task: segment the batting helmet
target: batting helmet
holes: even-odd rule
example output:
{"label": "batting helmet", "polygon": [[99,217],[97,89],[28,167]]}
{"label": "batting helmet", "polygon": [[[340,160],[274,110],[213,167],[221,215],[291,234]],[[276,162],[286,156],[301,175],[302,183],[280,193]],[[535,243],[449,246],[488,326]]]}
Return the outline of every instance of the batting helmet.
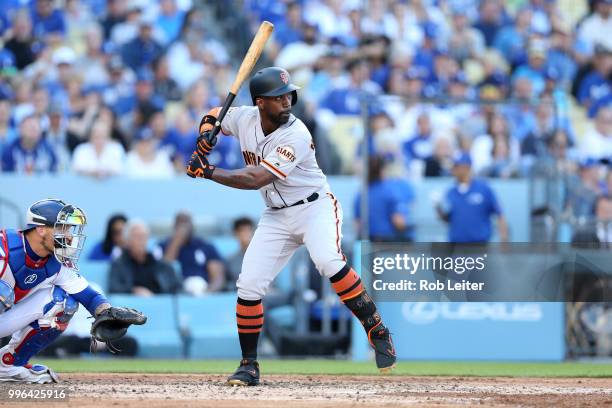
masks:
{"label": "batting helmet", "polygon": [[249,85],[250,93],[254,105],[256,97],[265,96],[279,96],[291,92],[292,94],[292,105],[297,104],[297,89],[301,88],[295,85],[290,82],[290,75],[285,69],[278,67],[267,67],[256,72],[252,78]]}

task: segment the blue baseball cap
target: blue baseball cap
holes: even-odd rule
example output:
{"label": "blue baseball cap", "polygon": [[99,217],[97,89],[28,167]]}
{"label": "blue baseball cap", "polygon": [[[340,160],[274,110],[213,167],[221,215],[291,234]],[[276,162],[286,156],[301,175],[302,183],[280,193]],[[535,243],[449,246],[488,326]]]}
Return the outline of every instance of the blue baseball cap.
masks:
{"label": "blue baseball cap", "polygon": [[470,167],[471,167],[472,163],[472,162],[471,158],[469,154],[464,152],[460,152],[453,157],[453,165],[455,166],[464,165]]}

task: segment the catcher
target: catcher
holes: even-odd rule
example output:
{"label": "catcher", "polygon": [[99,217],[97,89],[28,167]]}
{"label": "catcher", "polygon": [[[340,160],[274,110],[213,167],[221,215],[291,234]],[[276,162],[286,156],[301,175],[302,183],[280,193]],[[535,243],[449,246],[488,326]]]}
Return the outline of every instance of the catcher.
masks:
{"label": "catcher", "polygon": [[50,383],[58,381],[58,375],[46,366],[29,364],[29,360],[61,335],[81,303],[95,318],[91,328],[92,340],[105,342],[110,352],[117,352],[111,343],[124,335],[131,324],[144,324],[147,318],[136,310],[120,307],[113,307],[103,295],[92,289],[85,278],[78,273],[77,262],[85,241],[83,230],[86,223],[86,216],[80,208],[56,199],[46,199],[34,203],[27,211],[27,224],[24,230],[1,230],[0,235],[0,338],[11,335],[9,343],[0,350],[0,382]]}

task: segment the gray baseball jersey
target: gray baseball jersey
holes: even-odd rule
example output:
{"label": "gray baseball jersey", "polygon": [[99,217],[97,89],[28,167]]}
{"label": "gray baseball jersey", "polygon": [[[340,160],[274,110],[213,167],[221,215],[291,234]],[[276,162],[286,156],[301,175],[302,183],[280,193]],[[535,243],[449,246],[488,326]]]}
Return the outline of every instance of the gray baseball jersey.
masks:
{"label": "gray baseball jersey", "polygon": [[291,114],[288,122],[266,136],[263,132],[258,108],[253,105],[230,108],[222,124],[223,133],[233,135],[238,138],[246,166],[262,166],[276,176],[278,180],[260,189],[263,199],[268,207],[286,207],[306,198],[315,192],[324,194],[330,191],[326,178],[316,162],[314,146],[311,135],[302,121]]}

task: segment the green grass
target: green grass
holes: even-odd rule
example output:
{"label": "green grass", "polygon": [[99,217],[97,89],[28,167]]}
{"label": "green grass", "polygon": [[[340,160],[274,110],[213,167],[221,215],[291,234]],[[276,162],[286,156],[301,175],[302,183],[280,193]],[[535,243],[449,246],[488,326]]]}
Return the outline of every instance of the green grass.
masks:
{"label": "green grass", "polygon": [[[612,364],[577,362],[551,363],[462,362],[416,362],[399,362],[394,373],[399,375],[465,376],[484,376],[577,377],[612,377]],[[155,373],[201,373],[224,374],[231,373],[237,366],[237,361],[193,360],[150,360],[107,358],[85,358],[86,359],[38,360],[34,362],[48,365],[60,373],[87,372]],[[369,375],[378,374],[373,362],[358,362],[327,360],[264,360],[259,360],[264,374],[315,374],[338,375]]]}

